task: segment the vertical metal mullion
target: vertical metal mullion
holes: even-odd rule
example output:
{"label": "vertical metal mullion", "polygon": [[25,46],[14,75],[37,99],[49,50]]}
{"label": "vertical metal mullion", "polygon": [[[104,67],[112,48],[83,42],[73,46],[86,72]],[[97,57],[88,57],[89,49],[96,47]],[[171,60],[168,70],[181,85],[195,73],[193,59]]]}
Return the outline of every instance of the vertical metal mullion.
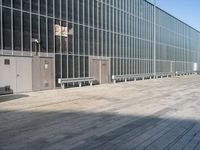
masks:
{"label": "vertical metal mullion", "polygon": [[111,11],[111,8],[109,3],[108,8],[109,6],[108,16],[109,14],[110,25],[108,25],[109,29],[108,27],[109,37],[109,56],[110,58],[112,53],[111,50],[112,52],[111,46],[112,48],[111,43],[112,45],[112,40],[111,35],[112,37],[111,24],[111,13],[110,15]]}
{"label": "vertical metal mullion", "polygon": [[3,22],[2,15],[3,17],[2,12],[3,12],[2,9],[2,5],[1,7],[1,11],[0,9],[1,13],[1,30],[0,28],[1,32],[1,36],[0,34],[1,38],[1,53],[3,56],[3,25],[2,20]]}
{"label": "vertical metal mullion", "polygon": [[89,66],[88,64],[89,68],[88,66],[89,78],[91,75],[91,71],[90,73],[91,67],[91,59],[90,55],[91,57],[90,50],[90,27],[89,26],[90,20],[89,13],[90,15],[89,10],[90,10],[89,7],[89,0],[87,4],[88,6],[87,5],[88,11],[87,9],[88,13],[88,21],[87,19],[88,23],[88,58]]}
{"label": "vertical metal mullion", "polygon": [[78,60],[78,77],[80,77],[80,21],[79,23],[80,19],[79,10],[80,12],[79,7],[79,0],[77,2],[78,7],[77,5],[78,9],[78,25],[77,23],[78,27],[78,56],[77,54]]}
{"label": "vertical metal mullion", "polygon": [[[131,57],[132,59],[131,54],[131,41],[132,43],[131,39],[132,41],[131,35],[132,37],[131,32],[131,6],[129,6],[129,24],[130,22],[129,27],[129,33],[130,31],[129,38],[129,74],[131,74],[131,68],[132,70],[131,65]],[[129,3],[130,5],[130,0]]]}
{"label": "vertical metal mullion", "polygon": [[154,0],[154,79],[156,75],[156,0]]}
{"label": "vertical metal mullion", "polygon": [[[41,42],[41,37],[40,33],[41,35],[40,28],[40,23],[41,19],[39,18],[41,18],[40,11],[40,4],[39,0],[38,1],[38,32],[39,42]],[[38,47],[39,51],[39,56],[41,56],[41,45],[40,43]]]}
{"label": "vertical metal mullion", "polygon": [[56,60],[55,47],[55,27],[54,29],[55,23],[55,0],[53,0],[53,33],[54,31],[53,36],[54,34],[53,39],[53,48],[54,50],[53,51],[54,55],[53,53],[54,57],[54,88],[56,88],[56,65],[55,60],[56,62],[55,58]]}
{"label": "vertical metal mullion", "polygon": [[[31,11],[32,5],[31,5],[31,1],[30,1],[30,11],[29,11],[29,17],[30,17],[30,55],[33,56],[33,50],[32,50],[32,11]],[[23,52],[25,52],[23,51]],[[23,54],[24,54],[24,53]]]}
{"label": "vertical metal mullion", "polygon": [[[74,36],[72,39],[73,44],[72,45],[73,53],[72,57],[73,55],[72,59],[73,67],[72,65],[73,69],[73,79],[75,75],[75,71],[74,60],[74,53],[75,55],[74,51],[75,53],[74,48]],[[72,2],[72,17],[73,15],[72,20],[73,24],[72,22],[73,34],[74,32],[74,2]]]}
{"label": "vertical metal mullion", "polygon": [[96,56],[94,55],[95,41],[95,36],[94,23],[94,17],[95,19],[94,14],[94,1],[93,3],[93,7],[92,5],[93,9],[93,13],[92,11],[93,15],[93,22],[92,26],[93,32],[93,56]]}
{"label": "vertical metal mullion", "polygon": [[118,75],[118,58],[117,60],[118,56],[118,48],[119,50],[118,45],[119,41],[118,43],[118,38],[119,34],[118,29],[119,25],[118,27],[118,11],[119,11],[117,7],[118,3],[116,6],[116,22],[113,24],[116,24],[116,42],[115,46],[116,46],[115,52],[116,52],[115,56],[116,70],[116,74],[114,75]]}
{"label": "vertical metal mullion", "polygon": [[111,55],[112,59],[112,69],[113,67],[112,72],[113,74],[110,75],[114,75],[115,69],[114,55],[115,51],[115,28],[114,30],[115,26],[114,27],[115,23],[114,22],[115,18],[114,20],[115,16],[115,12],[114,3],[113,1],[112,8],[113,13],[112,16],[113,17],[112,20],[113,25],[112,28],[112,38],[113,36],[112,43],[113,47],[112,52],[112,57]]}
{"label": "vertical metal mullion", "polygon": [[96,40],[97,44],[96,42],[97,46],[97,51],[96,49],[97,53],[98,58],[100,53],[99,50],[99,44],[100,46],[99,39],[99,27],[98,29],[99,25],[98,26],[99,22],[98,19],[99,21],[99,3],[100,2],[96,1],[97,5],[97,11],[96,9],[97,16],[96,20],[97,19],[96,23],[97,21],[96,29],[97,27],[97,42]]}
{"label": "vertical metal mullion", "polygon": [[[70,46],[68,45],[68,38],[67,38],[67,55],[66,55],[66,59],[67,59],[67,66],[66,67],[67,67],[67,78],[69,78],[69,68],[68,68],[68,64],[69,64],[69,55],[68,54],[69,54],[69,48],[68,47]],[[66,23],[68,28],[68,0],[66,0]],[[67,30],[69,29],[67,28]],[[67,31],[68,32],[68,31]]]}
{"label": "vertical metal mullion", "polygon": [[[85,8],[84,10],[85,6],[84,8],[85,5],[84,0],[82,1],[83,7],[82,5],[83,9],[83,16],[82,14],[83,20],[83,42],[84,40],[85,41],[85,34],[86,34],[85,31],[85,21],[84,23],[85,19]],[[85,72],[86,74],[85,65],[86,65],[85,62],[85,42],[84,43],[83,48],[83,56],[84,54],[83,59],[83,73],[84,71],[83,77],[86,77]]]}
{"label": "vertical metal mullion", "polygon": [[63,1],[59,0],[60,2],[60,13],[59,17],[60,21],[59,19],[60,25],[61,30],[60,28],[61,31],[60,40],[59,38],[60,42],[60,47],[59,45],[60,51],[60,64],[61,66],[60,65],[61,69],[60,67],[61,77],[62,80],[63,76],[63,68],[62,70],[63,66],[63,63],[62,58],[63,60],[62,46],[62,23],[61,19],[62,9],[61,10],[62,6],[62,2]]}
{"label": "vertical metal mullion", "polygon": [[13,43],[14,45],[13,36],[13,18],[14,20],[13,15],[13,1],[11,1],[11,45],[12,55],[14,55],[14,54],[13,47],[14,49]]}
{"label": "vertical metal mullion", "polygon": [[23,10],[22,5],[22,0],[21,1],[21,13],[20,11],[21,15],[21,19],[20,17],[21,21],[20,19],[21,23],[21,55],[23,55],[23,13],[22,8]]}
{"label": "vertical metal mullion", "polygon": [[48,14],[48,7],[47,0],[46,1],[46,17],[45,15],[46,21],[46,55],[48,58],[49,55],[49,53],[48,48],[49,50],[48,41],[48,16],[47,18]]}
{"label": "vertical metal mullion", "polygon": [[105,30],[104,28],[105,32],[106,36],[105,37],[105,42],[106,40],[105,44],[106,44],[105,56],[108,57],[107,54],[108,49],[107,40],[107,4],[103,5],[105,6],[105,23],[106,21],[105,26]]}
{"label": "vertical metal mullion", "polygon": [[101,28],[100,31],[101,29],[101,38],[102,36],[101,43],[101,56],[103,57],[104,52],[103,54],[104,45],[103,42],[104,44],[103,38],[104,40],[103,36],[104,32],[103,27],[103,3],[102,2],[98,2],[101,3],[101,26],[100,24]]}

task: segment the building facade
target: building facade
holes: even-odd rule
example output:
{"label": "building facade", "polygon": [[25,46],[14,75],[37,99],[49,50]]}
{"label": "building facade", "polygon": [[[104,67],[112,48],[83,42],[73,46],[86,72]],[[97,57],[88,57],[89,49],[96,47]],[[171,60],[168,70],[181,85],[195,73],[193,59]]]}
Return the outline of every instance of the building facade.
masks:
{"label": "building facade", "polygon": [[[0,5],[0,55],[2,66],[0,64],[0,72],[6,70],[5,65],[6,60],[16,58],[19,60],[12,60],[21,67],[28,62],[19,61],[24,58],[31,59],[30,62],[31,69],[29,75],[25,74],[22,76],[31,76],[27,81],[31,80],[30,89],[44,89],[45,86],[50,88],[59,87],[58,78],[74,78],[95,76],[99,83],[105,83],[110,81],[112,75],[120,75],[149,73],[176,72],[176,71],[189,72],[196,70],[200,68],[200,62],[199,58],[200,50],[200,32],[162,10],[158,8],[155,10],[153,5],[145,0],[1,0]],[[9,85],[6,74],[11,71],[8,68],[4,75],[0,75],[0,86]],[[154,57],[154,44],[156,44],[156,54]],[[44,68],[37,68],[38,65],[44,65]],[[44,79],[42,81],[37,81],[39,77]],[[26,81],[24,78],[18,82]],[[66,86],[77,86],[75,84]],[[12,82],[17,83],[17,79]],[[18,85],[14,85],[16,90]],[[37,87],[38,83],[42,86]],[[17,72],[16,76],[20,76]],[[45,79],[47,75],[49,79]]]}

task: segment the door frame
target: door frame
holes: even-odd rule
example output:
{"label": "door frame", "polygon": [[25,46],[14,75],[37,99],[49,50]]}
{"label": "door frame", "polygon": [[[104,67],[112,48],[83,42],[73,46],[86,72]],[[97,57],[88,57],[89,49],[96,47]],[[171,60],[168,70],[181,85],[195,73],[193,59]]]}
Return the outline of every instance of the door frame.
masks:
{"label": "door frame", "polygon": [[[89,56],[89,75],[91,78],[91,66],[92,60],[97,60],[101,62],[102,62],[102,60],[108,61],[109,66],[108,64],[108,71],[109,69],[108,74],[108,83],[112,82],[111,81],[111,58],[109,57],[103,57],[93,56]],[[99,67],[100,69],[99,73],[100,79],[99,83],[102,84],[102,83],[101,79],[102,81],[101,74],[101,63],[99,63]]]}

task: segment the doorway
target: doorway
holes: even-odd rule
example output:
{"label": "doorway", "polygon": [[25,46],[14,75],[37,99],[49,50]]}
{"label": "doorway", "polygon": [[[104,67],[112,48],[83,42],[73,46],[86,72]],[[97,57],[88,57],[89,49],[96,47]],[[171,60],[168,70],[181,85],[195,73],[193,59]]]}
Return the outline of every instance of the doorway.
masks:
{"label": "doorway", "polygon": [[33,91],[47,90],[52,89],[53,89],[53,59],[51,58],[43,58],[36,56],[34,56],[33,59],[33,68],[32,66],[33,70]]}
{"label": "doorway", "polygon": [[11,90],[18,93],[21,92],[27,92],[32,91],[32,58],[30,57],[14,57],[0,56],[0,87],[2,87],[9,86]]}
{"label": "doorway", "polygon": [[95,77],[96,82],[99,84],[105,84],[110,82],[110,60],[108,59],[98,59],[92,58],[91,61],[90,68],[90,72],[92,77]]}
{"label": "doorway", "polygon": [[176,62],[172,61],[170,63],[170,72],[173,72],[171,73],[176,72],[175,69],[175,63]]}
{"label": "doorway", "polygon": [[32,91],[32,59],[30,58],[26,58],[22,57],[24,58],[16,58],[16,91],[17,93],[22,92],[27,92]]}

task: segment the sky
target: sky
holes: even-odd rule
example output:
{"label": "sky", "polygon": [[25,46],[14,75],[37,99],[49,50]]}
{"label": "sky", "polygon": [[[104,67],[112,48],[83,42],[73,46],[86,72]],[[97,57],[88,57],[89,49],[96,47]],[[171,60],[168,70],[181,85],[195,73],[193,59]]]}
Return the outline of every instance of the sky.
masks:
{"label": "sky", "polygon": [[[199,31],[200,31],[200,0],[156,0],[157,6],[167,12],[179,19],[187,24],[191,26]],[[148,1],[153,2],[153,0],[150,0]]]}

